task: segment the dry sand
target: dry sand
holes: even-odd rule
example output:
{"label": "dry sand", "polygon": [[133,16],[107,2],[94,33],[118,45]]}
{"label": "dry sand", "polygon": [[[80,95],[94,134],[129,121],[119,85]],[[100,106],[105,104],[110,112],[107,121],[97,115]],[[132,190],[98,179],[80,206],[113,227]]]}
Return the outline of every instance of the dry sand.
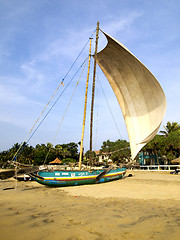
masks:
{"label": "dry sand", "polygon": [[0,181],[0,239],[3,240],[31,240],[81,240],[117,240],[121,239],[126,240],[136,239],[141,240],[151,239],[166,240],[180,240],[180,175],[172,175],[167,172],[145,172],[133,171],[126,174],[132,173],[134,177],[127,177],[121,180],[102,184],[60,188],[50,188],[40,185],[35,182],[19,182],[17,189],[3,190],[5,187],[15,187],[15,180],[11,179],[7,181]]}

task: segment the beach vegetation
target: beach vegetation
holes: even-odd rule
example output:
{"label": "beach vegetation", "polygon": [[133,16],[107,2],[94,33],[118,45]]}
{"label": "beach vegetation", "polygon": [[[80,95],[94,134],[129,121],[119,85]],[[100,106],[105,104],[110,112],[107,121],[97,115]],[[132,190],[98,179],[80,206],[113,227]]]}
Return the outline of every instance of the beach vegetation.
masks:
{"label": "beach vegetation", "polygon": [[[21,149],[18,153],[16,158],[18,162],[22,163],[23,164],[34,165],[38,165],[47,164],[52,161],[58,158],[62,161],[62,164],[66,164],[78,161],[78,144],[77,144],[73,142],[69,142],[71,143],[63,144],[57,144],[57,145],[53,147],[54,146],[50,143],[44,144],[38,144],[34,147],[30,146],[26,143],[24,143]],[[12,148],[6,151],[0,152],[0,167],[6,168],[9,167],[13,167],[7,163],[12,160],[15,154],[18,150],[20,146],[20,144],[19,143],[15,143],[12,147]]]}
{"label": "beach vegetation", "polygon": [[101,146],[100,153],[110,153],[110,158],[111,158],[113,162],[119,163],[123,163],[127,160],[130,160],[130,155],[131,157],[130,151],[130,147],[129,142],[125,141],[127,140],[122,140],[118,139],[117,141],[113,142],[109,140],[103,142],[103,145]]}
{"label": "beach vegetation", "polygon": [[[88,159],[90,159],[90,150],[88,150],[85,154],[85,158]],[[96,154],[93,150],[92,152],[92,158],[95,159],[96,158]]]}
{"label": "beach vegetation", "polygon": [[[66,164],[71,163],[78,162],[79,155],[78,150],[78,144],[74,142],[63,144],[58,144],[54,146],[50,143],[44,144],[38,144],[34,147],[30,146],[26,143],[23,143],[21,148],[19,151],[20,145],[19,143],[15,143],[11,148],[5,151],[0,152],[0,166],[5,168],[10,167],[8,162],[12,160],[17,152],[18,151],[17,157],[17,161],[24,164],[33,165],[38,165],[47,164],[57,158],[61,160],[62,164]],[[170,161],[180,156],[180,125],[176,122],[167,122],[166,126],[164,126],[164,130],[159,132],[151,141],[142,148],[142,152],[146,153],[146,155],[153,156],[157,159],[157,164],[160,164],[161,160],[168,162],[170,165]],[[109,140],[104,141],[100,149],[99,154],[107,153],[111,160],[116,163],[125,163],[130,160],[130,146],[128,141],[120,139],[114,142]],[[90,152],[86,151],[83,161],[87,161],[89,158]],[[93,154],[93,158],[98,162],[98,157],[94,151]],[[136,158],[138,162],[138,155]],[[145,160],[148,162],[148,159]]]}
{"label": "beach vegetation", "polygon": [[170,133],[180,131],[180,124],[179,124],[176,122],[172,122],[172,124],[169,120],[166,125],[167,126],[163,126],[165,130],[160,131],[160,133],[167,137]]}
{"label": "beach vegetation", "polygon": [[158,134],[147,144],[145,146],[142,150],[144,152],[148,153],[150,157],[150,155],[155,155],[157,160],[158,165],[159,163],[159,159],[164,160],[170,164],[170,161],[180,156],[180,125],[176,122],[167,122],[166,126],[164,126],[164,128],[165,130],[158,132],[161,134]]}

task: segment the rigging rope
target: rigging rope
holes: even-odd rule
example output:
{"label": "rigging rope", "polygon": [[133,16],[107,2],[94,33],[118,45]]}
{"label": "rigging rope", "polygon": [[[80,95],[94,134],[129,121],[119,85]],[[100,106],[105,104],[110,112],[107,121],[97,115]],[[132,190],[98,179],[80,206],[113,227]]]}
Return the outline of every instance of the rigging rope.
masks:
{"label": "rigging rope", "polygon": [[48,106],[53,98],[60,87],[62,84],[64,86],[63,82],[61,82],[53,94],[43,110],[39,116],[31,129],[21,144],[19,148],[13,157],[12,161],[14,158],[15,158],[22,147],[26,140],[29,136],[37,123],[41,117]]}
{"label": "rigging rope", "polygon": [[102,91],[105,98],[107,104],[110,112],[115,125],[119,134],[119,135],[121,139],[121,134],[118,127],[113,114],[112,112],[108,101],[103,88],[100,80],[99,80]]}
{"label": "rigging rope", "polygon": [[[89,42],[89,39],[92,38],[93,34],[94,36],[95,30],[84,46],[75,60],[62,80],[61,82],[55,91],[47,104],[43,110],[40,115],[37,119],[35,123],[23,141],[20,146],[16,153],[14,155],[12,159],[12,161],[15,160],[16,162],[16,159],[19,154],[18,154],[21,149],[22,149],[23,145],[24,144],[26,140],[29,136],[37,123],[40,119],[42,115],[46,109],[47,107],[50,103],[53,98],[57,92],[61,85],[65,85],[63,83],[65,79],[68,75],[71,70],[77,61],[84,50]],[[28,140],[29,141],[31,138],[28,139]]]}
{"label": "rigging rope", "polygon": [[125,149],[130,149],[130,145],[129,147],[122,148],[114,151],[112,152],[108,152],[112,154],[113,153],[124,150]]}
{"label": "rigging rope", "polygon": [[[79,71],[85,63],[87,60],[87,58],[86,58],[76,72],[71,79],[62,92],[55,101],[51,107],[43,118],[40,122],[39,124],[29,138],[26,143],[27,144],[33,136],[43,122],[49,114],[55,105],[63,94],[68,87]],[[15,156],[18,157],[20,153],[21,153],[25,146],[23,148],[22,147],[20,152],[19,150],[19,153]]]}
{"label": "rigging rope", "polygon": [[[68,103],[64,113],[61,119],[59,126],[57,130],[54,138],[52,142],[52,145],[51,146],[53,146],[58,133],[60,128],[62,124],[64,119],[69,107],[73,97],[78,85],[83,73],[87,63],[87,59],[86,58],[86,63],[85,63],[79,78],[77,82],[73,92]],[[43,164],[45,164],[45,163],[50,152],[52,147],[50,147],[50,148],[46,156]]]}
{"label": "rigging rope", "polygon": [[[109,104],[106,96],[102,86],[101,81],[100,82],[98,75],[97,77],[99,81],[97,82],[99,82],[104,96],[106,101],[111,114],[116,127],[121,138],[121,135],[116,122],[112,112]],[[122,148],[114,151],[109,153],[113,154],[111,153],[113,153],[127,149],[130,149],[130,146],[128,147]]]}

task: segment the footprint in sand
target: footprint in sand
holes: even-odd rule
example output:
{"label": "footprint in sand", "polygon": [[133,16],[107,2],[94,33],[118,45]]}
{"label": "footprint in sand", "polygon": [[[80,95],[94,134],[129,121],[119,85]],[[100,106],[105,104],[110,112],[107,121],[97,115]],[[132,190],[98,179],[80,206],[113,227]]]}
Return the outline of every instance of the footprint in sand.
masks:
{"label": "footprint in sand", "polygon": [[43,222],[46,223],[51,223],[55,221],[52,219],[44,219]]}

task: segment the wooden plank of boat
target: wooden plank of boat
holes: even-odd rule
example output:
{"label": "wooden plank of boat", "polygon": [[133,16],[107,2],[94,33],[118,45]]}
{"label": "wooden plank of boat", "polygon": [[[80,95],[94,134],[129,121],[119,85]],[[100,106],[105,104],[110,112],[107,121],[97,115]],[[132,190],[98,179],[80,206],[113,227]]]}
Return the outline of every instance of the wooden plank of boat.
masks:
{"label": "wooden plank of boat", "polygon": [[11,170],[7,170],[7,171],[0,172],[0,179],[2,179],[2,180],[10,178],[15,176],[16,174],[18,175],[25,174],[34,173],[32,172],[37,172],[39,170],[39,166],[33,166],[35,167],[23,168],[21,169],[17,169],[17,174],[16,172],[16,170],[15,169]]}
{"label": "wooden plank of boat", "polygon": [[104,175],[108,173],[109,171],[113,169],[113,166],[110,166],[110,167],[106,169],[102,172],[96,177],[96,182],[97,184],[100,180],[101,179],[102,179]]}
{"label": "wooden plank of boat", "polygon": [[40,178],[38,179],[43,180],[45,179],[37,174],[33,173],[32,173],[27,174],[31,177],[36,178]]}

